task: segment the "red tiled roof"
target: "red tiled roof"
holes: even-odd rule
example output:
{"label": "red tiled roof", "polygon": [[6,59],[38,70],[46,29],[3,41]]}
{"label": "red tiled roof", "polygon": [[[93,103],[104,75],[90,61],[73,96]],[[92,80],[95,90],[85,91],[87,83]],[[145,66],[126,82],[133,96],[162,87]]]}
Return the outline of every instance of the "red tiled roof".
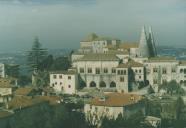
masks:
{"label": "red tiled roof", "polygon": [[137,48],[139,47],[139,43],[121,43],[119,47],[120,48],[124,49]]}
{"label": "red tiled roof", "polygon": [[9,109],[16,109],[29,107],[34,105],[37,104],[44,102],[49,102],[50,105],[54,105],[58,103],[59,100],[60,102],[60,97],[54,96],[38,96],[34,97],[28,96],[20,96],[22,97],[18,96],[15,96],[8,104]]}
{"label": "red tiled roof", "polygon": [[34,88],[32,87],[21,87],[23,88],[19,88],[15,91],[15,95],[24,95],[25,96],[29,94]]}
{"label": "red tiled roof", "polygon": [[105,96],[105,100],[100,100],[100,98],[94,98],[91,102],[90,104],[92,105],[101,106],[118,107],[120,107],[129,105],[137,103],[141,100],[142,100],[142,96],[134,94],[124,93],[111,93],[106,95]]}
{"label": "red tiled roof", "polygon": [[143,67],[143,64],[138,62],[136,62],[132,60],[128,61],[130,62],[119,64],[117,68],[122,68],[135,67]]}
{"label": "red tiled roof", "polygon": [[9,116],[13,114],[7,111],[0,111],[0,118],[4,118]]}

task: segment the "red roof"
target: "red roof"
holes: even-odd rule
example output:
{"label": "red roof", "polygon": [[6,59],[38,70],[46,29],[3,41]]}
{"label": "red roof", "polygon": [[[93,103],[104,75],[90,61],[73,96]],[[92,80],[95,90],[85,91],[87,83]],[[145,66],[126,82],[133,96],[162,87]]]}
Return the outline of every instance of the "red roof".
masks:
{"label": "red roof", "polygon": [[105,95],[105,100],[102,99],[101,101],[99,97],[98,99],[98,97],[93,99],[90,104],[92,105],[99,106],[103,106],[116,107],[120,107],[129,105],[137,103],[141,100],[142,100],[142,96],[136,94],[124,93],[112,93]]}

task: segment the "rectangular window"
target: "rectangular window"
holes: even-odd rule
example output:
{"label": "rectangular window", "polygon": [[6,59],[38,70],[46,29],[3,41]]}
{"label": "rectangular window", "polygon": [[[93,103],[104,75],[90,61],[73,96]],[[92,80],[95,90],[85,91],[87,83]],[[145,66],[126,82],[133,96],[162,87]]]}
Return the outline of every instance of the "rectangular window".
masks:
{"label": "rectangular window", "polygon": [[124,73],[123,69],[122,71],[121,69],[121,75],[125,74]]}
{"label": "rectangular window", "polygon": [[84,73],[84,68],[80,68],[80,73]]}
{"label": "rectangular window", "polygon": [[158,72],[158,69],[157,68],[153,68],[153,72],[156,73]]}
{"label": "rectangular window", "polygon": [[53,78],[56,79],[58,77],[55,75],[53,75]]}
{"label": "rectangular window", "polygon": [[176,72],[176,68],[172,68],[172,73],[175,73]]}
{"label": "rectangular window", "polygon": [[71,76],[68,76],[69,81],[71,78]]}
{"label": "rectangular window", "polygon": [[59,75],[59,78],[62,79],[62,75]]}
{"label": "rectangular window", "polygon": [[141,69],[140,68],[139,73],[141,73]]}
{"label": "rectangular window", "polygon": [[96,74],[100,74],[100,68],[96,68]]}
{"label": "rectangular window", "polygon": [[126,70],[124,70],[124,75],[126,75]]}
{"label": "rectangular window", "polygon": [[166,74],[167,72],[166,68],[163,68],[162,70],[162,74]]}
{"label": "rectangular window", "polygon": [[153,82],[153,84],[157,84],[157,79],[154,79]]}
{"label": "rectangular window", "polygon": [[92,73],[92,68],[88,68],[88,73]]}
{"label": "rectangular window", "polygon": [[112,73],[116,73],[116,69],[112,68]]}
{"label": "rectangular window", "polygon": [[104,73],[108,73],[108,69],[106,68],[104,68]]}
{"label": "rectangular window", "polygon": [[121,73],[119,69],[117,73],[119,76]]}
{"label": "rectangular window", "polygon": [[124,77],[120,77],[120,82],[124,82]]}

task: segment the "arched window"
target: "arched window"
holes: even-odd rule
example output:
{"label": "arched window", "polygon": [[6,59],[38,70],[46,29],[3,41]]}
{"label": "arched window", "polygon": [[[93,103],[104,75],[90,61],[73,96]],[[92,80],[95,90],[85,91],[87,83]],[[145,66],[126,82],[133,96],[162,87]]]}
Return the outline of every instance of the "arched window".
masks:
{"label": "arched window", "polygon": [[115,88],[116,86],[116,84],[113,80],[110,84],[111,89],[112,88]]}
{"label": "arched window", "polygon": [[101,81],[99,85],[102,89],[103,88],[106,87],[106,83],[103,81]]}
{"label": "arched window", "polygon": [[181,86],[184,82],[182,79],[180,82]]}
{"label": "arched window", "polygon": [[183,69],[180,69],[180,73],[183,73]]}
{"label": "arched window", "polygon": [[96,84],[93,80],[90,84],[90,87],[96,87]]}

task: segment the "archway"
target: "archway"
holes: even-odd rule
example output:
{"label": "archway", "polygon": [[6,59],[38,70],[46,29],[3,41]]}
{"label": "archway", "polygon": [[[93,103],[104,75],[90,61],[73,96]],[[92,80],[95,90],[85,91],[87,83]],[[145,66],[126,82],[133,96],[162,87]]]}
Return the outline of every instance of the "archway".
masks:
{"label": "archway", "polygon": [[91,82],[90,83],[90,87],[96,87],[96,83],[93,81]]}
{"label": "archway", "polygon": [[102,89],[103,88],[106,87],[106,83],[103,81],[101,81],[99,85]]}
{"label": "archway", "polygon": [[110,84],[111,89],[112,88],[115,88],[116,86],[116,84],[113,80]]}

